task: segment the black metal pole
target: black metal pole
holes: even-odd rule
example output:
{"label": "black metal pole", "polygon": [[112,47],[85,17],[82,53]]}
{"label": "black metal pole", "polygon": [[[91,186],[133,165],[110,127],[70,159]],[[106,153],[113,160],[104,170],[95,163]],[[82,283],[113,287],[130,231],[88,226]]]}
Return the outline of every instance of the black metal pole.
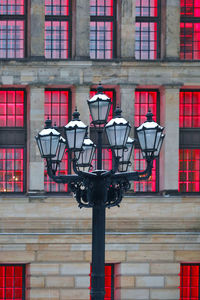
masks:
{"label": "black metal pole", "polygon": [[[93,212],[92,219],[92,262],[91,299],[94,300],[104,300],[105,290],[105,230],[105,205],[104,205],[107,195],[107,191],[104,180],[98,176],[94,183],[94,187],[93,188],[94,192],[92,196],[94,200]],[[100,170],[102,169],[102,131],[99,130],[98,133],[97,158],[97,169]]]}

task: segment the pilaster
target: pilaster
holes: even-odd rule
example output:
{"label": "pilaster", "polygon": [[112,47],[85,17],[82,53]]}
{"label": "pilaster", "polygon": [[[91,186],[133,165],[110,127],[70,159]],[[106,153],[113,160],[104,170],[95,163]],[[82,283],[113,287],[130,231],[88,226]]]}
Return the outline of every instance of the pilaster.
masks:
{"label": "pilaster", "polygon": [[43,4],[41,4],[41,0],[31,0],[31,6],[30,13],[31,11],[30,22],[30,40],[31,38],[30,47],[30,54],[32,58],[44,58],[44,48],[45,24],[45,9],[44,2],[46,1],[42,0]]}
{"label": "pilaster", "polygon": [[179,86],[165,86],[165,89],[161,91],[161,119],[160,124],[165,127],[165,139],[161,150],[160,159],[160,190],[163,191],[174,191],[174,192],[178,191],[178,182],[179,160]]}
{"label": "pilaster", "polygon": [[128,0],[124,0],[123,2],[122,0],[121,20],[121,58],[124,59],[134,59],[135,55],[135,2],[137,1]]}
{"label": "pilaster", "polygon": [[180,47],[180,0],[167,0],[166,13],[166,57],[167,59],[174,60],[179,59]]}
{"label": "pilaster", "polygon": [[44,126],[44,87],[34,87],[34,86],[30,88],[30,125],[28,139],[28,143],[29,147],[28,151],[29,155],[29,168],[28,172],[29,174],[28,191],[33,192],[44,191],[44,163],[40,156],[39,150],[36,143],[35,138],[38,132],[40,132]]}
{"label": "pilaster", "polygon": [[77,59],[88,59],[90,55],[89,49],[90,33],[90,1],[88,0],[77,0],[76,3],[76,49],[75,54]]}

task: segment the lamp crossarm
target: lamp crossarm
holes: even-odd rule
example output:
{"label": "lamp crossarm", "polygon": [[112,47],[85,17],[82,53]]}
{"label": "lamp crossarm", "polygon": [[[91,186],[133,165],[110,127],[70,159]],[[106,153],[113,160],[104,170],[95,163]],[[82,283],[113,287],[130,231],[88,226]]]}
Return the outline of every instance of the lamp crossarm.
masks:
{"label": "lamp crossarm", "polygon": [[147,166],[145,170],[141,172],[136,171],[132,172],[127,172],[117,173],[111,176],[112,180],[117,181],[123,179],[123,178],[130,181],[139,181],[146,180],[151,176],[153,165],[153,160],[149,160],[148,162],[147,160]]}
{"label": "lamp crossarm", "polygon": [[57,183],[64,183],[62,184],[71,183],[76,183],[80,181],[81,180],[79,176],[75,174],[76,175],[55,175],[55,171],[53,171],[51,164],[51,159],[47,159],[46,162],[47,160],[47,171],[48,175],[51,179]]}
{"label": "lamp crossarm", "polygon": [[77,160],[75,157],[72,161],[73,165],[73,169],[75,173],[76,174],[81,178],[89,178],[96,177],[97,175],[91,172],[79,171],[77,167]]}

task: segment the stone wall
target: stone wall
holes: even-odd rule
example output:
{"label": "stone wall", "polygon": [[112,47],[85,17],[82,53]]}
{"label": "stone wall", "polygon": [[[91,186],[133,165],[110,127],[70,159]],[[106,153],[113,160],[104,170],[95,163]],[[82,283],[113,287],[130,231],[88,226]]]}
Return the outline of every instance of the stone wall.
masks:
{"label": "stone wall", "polygon": [[24,87],[27,91],[27,148],[28,152],[27,169],[27,194],[22,196],[0,195],[0,263],[27,263],[26,278],[27,291],[26,300],[45,300],[49,299],[60,300],[89,300],[89,277],[91,257],[91,209],[79,210],[75,201],[71,196],[53,196],[44,194],[44,164],[40,157],[34,137],[44,124],[44,90],[49,87],[70,88],[72,92],[72,109],[77,105],[83,121],[89,125],[89,114],[86,110],[86,101],[89,97],[90,88],[95,86],[101,81],[105,88],[115,88],[117,95],[117,102],[121,104],[125,116],[134,126],[134,92],[136,88],[157,88],[160,92],[161,124],[165,126],[166,136],[160,159],[160,195],[125,197],[120,208],[107,209],[106,262],[116,263],[115,282],[115,300],[179,300],[179,274],[181,262],[200,262],[200,224],[199,220],[200,208],[200,196],[170,196],[167,191],[178,191],[179,105],[179,92],[181,88],[200,88],[200,61],[179,61],[179,16],[180,12],[178,0],[162,0],[163,16],[161,31],[161,61],[134,61],[135,24],[135,0],[117,0],[117,28],[117,57],[111,61],[90,61],[89,56],[89,0],[81,0],[73,1],[72,33],[72,58],[66,61],[52,61],[44,59],[44,7],[39,0],[30,0],[28,20],[28,58],[18,61],[0,61],[0,88]]}
{"label": "stone wall", "polygon": [[[200,260],[200,245],[199,222],[200,202],[199,198],[165,197],[158,197],[125,197],[120,208],[113,208],[107,210],[106,243],[106,263],[117,263],[115,270],[115,300],[164,299],[179,299],[179,275],[181,262],[196,262]],[[0,209],[0,225],[1,229],[0,238],[0,263],[27,263],[27,299],[43,300],[47,299],[62,300],[66,299],[75,300],[89,300],[89,279],[91,256],[91,209],[79,209],[74,199],[69,197],[57,198],[28,197],[23,198],[1,198]]]}

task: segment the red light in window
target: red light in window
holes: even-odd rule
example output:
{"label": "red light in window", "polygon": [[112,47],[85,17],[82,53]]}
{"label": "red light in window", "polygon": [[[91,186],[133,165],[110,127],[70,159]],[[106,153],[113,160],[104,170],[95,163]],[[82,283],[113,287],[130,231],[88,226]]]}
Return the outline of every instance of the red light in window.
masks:
{"label": "red light in window", "polygon": [[23,149],[18,149],[15,148],[11,149],[0,149],[0,192],[23,192]]}
{"label": "red light in window", "polygon": [[[135,94],[135,118],[134,116],[135,127],[139,127],[142,123],[146,121],[146,115],[149,109],[150,109],[154,116],[153,117],[154,121],[157,121],[157,106],[158,92],[156,91],[147,91],[143,90],[145,91],[136,91]],[[148,181],[135,182],[134,185],[134,191],[137,192],[156,192],[156,161],[154,160],[152,175],[149,179]],[[142,154],[140,150],[139,149],[135,149],[135,154],[134,167],[135,171],[141,171],[145,170],[146,166],[146,161],[142,158]]]}
{"label": "red light in window", "polygon": [[200,92],[198,91],[192,91],[194,92],[188,91],[184,91],[186,92],[180,92],[180,111],[179,116],[180,127],[183,128],[195,128],[200,127]]}
{"label": "red light in window", "polygon": [[[53,192],[51,193],[58,192],[68,192],[68,185],[66,184],[57,184],[52,180],[49,177],[46,170],[45,169],[44,176],[44,188],[46,192]],[[58,171],[58,175],[64,175],[68,174],[68,156],[66,153],[63,158],[59,168]]]}
{"label": "red light in window", "polygon": [[[154,159],[153,165],[152,174],[148,180],[147,181],[135,182],[134,183],[134,191],[137,192],[156,192],[156,162]],[[146,160],[142,158],[142,155],[141,150],[137,149],[135,149],[134,170],[137,171],[142,171],[146,169]]]}
{"label": "red light in window", "polygon": [[48,117],[52,120],[53,124],[55,122],[58,128],[66,125],[69,121],[69,112],[68,108],[69,104],[69,92],[67,91],[45,91],[45,109],[44,107],[45,113],[45,121]]}
{"label": "red light in window", "polygon": [[189,300],[193,299],[194,300],[198,300],[200,295],[199,294],[199,265],[186,264],[182,264],[181,266],[180,275],[180,300]]}
{"label": "red light in window", "polygon": [[181,10],[181,16],[188,17],[200,17],[200,4],[199,0],[181,0],[180,4]]}
{"label": "red light in window", "polygon": [[24,125],[24,91],[0,91],[0,127],[23,127]]}
{"label": "red light in window", "polygon": [[[49,90],[45,91],[45,104],[44,108],[45,114],[45,121],[48,117],[52,120],[53,124],[56,123],[56,126],[59,127],[65,126],[69,121],[69,91],[63,91],[59,90],[57,91]],[[50,192],[67,192],[68,190],[68,186],[63,184],[57,184],[50,179],[47,174],[46,170],[45,169],[44,178],[45,191]],[[66,175],[68,172],[68,158],[67,154],[65,154],[59,168],[58,173],[61,175]]]}
{"label": "red light in window", "polygon": [[200,190],[200,149],[180,149],[179,152],[179,191],[182,192],[199,192]]}
{"label": "red light in window", "polygon": [[136,127],[140,126],[142,123],[146,121],[146,115],[149,109],[150,109],[154,116],[153,117],[154,121],[157,121],[157,104],[158,92],[156,91],[136,91],[135,94],[135,119],[134,117],[135,127]]}
{"label": "red light in window", "polygon": [[24,292],[23,280],[24,274],[24,270],[23,266],[12,266],[9,265],[5,266],[0,266],[0,300],[9,299],[23,300],[22,296]]}

